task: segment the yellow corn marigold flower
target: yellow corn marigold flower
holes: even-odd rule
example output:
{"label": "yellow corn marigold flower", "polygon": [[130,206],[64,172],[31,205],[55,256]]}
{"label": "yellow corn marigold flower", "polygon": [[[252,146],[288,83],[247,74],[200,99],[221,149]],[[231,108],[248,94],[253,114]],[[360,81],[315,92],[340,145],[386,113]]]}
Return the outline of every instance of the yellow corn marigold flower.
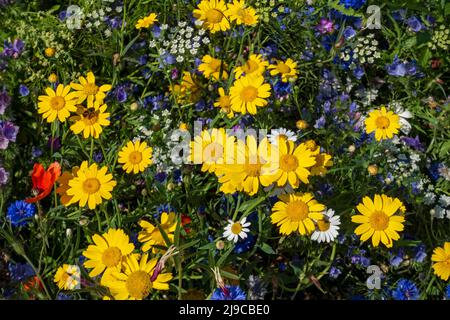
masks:
{"label": "yellow corn marigold flower", "polygon": [[190,159],[195,164],[202,164],[201,170],[204,172],[210,172],[212,173],[216,171],[218,166],[227,162],[229,157],[234,155],[235,146],[234,144],[235,138],[232,136],[228,136],[224,128],[214,128],[211,130],[203,130],[201,135],[195,136],[190,145]]}
{"label": "yellow corn marigold flower", "polygon": [[432,267],[436,275],[443,280],[446,281],[450,278],[450,242],[445,242],[444,246],[435,248],[432,255],[431,259],[434,263]]}
{"label": "yellow corn marigold flower", "polygon": [[132,253],[134,249],[134,244],[130,242],[129,236],[121,229],[114,229],[110,228],[107,232],[102,234],[103,235],[95,234],[92,238],[93,244],[88,246],[88,247],[82,254],[88,259],[83,263],[86,268],[92,269],[89,273],[89,277],[94,277],[109,269],[116,269],[120,271],[122,265],[123,259]]}
{"label": "yellow corn marigold flower", "polygon": [[109,126],[110,122],[109,117],[110,113],[105,112],[107,108],[106,103],[97,108],[86,108],[79,104],[77,110],[77,115],[71,117],[70,120],[74,121],[75,123],[71,125],[70,129],[76,134],[83,132],[83,137],[86,139],[91,136],[97,139],[102,132],[104,126]]}
{"label": "yellow corn marigold flower", "polygon": [[326,153],[319,153],[315,155],[315,158],[316,162],[314,165],[310,170],[312,176],[321,176],[325,175],[328,171],[328,168],[332,166],[333,165],[332,156]]}
{"label": "yellow corn marigold flower", "polygon": [[282,187],[289,183],[293,188],[297,188],[301,182],[306,184],[309,183],[309,176],[311,175],[310,168],[316,164],[316,151],[311,151],[304,142],[296,147],[293,141],[287,140],[280,140],[277,147],[272,146],[272,154],[268,162],[265,166],[265,177],[261,181],[264,186],[268,186],[275,181],[278,187]]}
{"label": "yellow corn marigold flower", "polygon": [[214,104],[214,108],[215,107],[221,108],[221,112],[225,113],[226,114],[228,118],[232,118],[234,115],[234,113],[231,108],[231,97],[224,92],[226,91],[222,88],[218,88],[219,97]]}
{"label": "yellow corn marigold flower", "polygon": [[194,17],[198,20],[203,21],[203,26],[207,29],[212,33],[220,31],[225,31],[230,29],[230,24],[228,18],[226,14],[227,8],[224,0],[202,0],[198,5],[196,9],[193,10]]}
{"label": "yellow corn marigold flower", "polygon": [[76,92],[70,92],[70,86],[64,86],[63,84],[59,84],[55,91],[49,87],[45,89],[47,95],[43,95],[38,97],[38,113],[43,114],[43,118],[47,120],[47,122],[52,122],[57,119],[62,122],[63,122],[70,116],[70,112],[73,112],[77,110],[76,105]]}
{"label": "yellow corn marigold flower", "polygon": [[[160,229],[149,222],[142,220],[138,224],[144,229],[138,233],[138,241],[144,244],[141,249],[144,253],[151,249],[154,254],[160,251],[159,246],[165,247],[167,245],[162,234],[161,235]],[[163,230],[169,240],[173,242],[174,238],[174,234],[177,224],[177,218],[175,212],[163,212],[161,215],[159,227]]]}
{"label": "yellow corn marigold flower", "polygon": [[312,233],[316,229],[314,222],[316,220],[322,220],[323,216],[322,212],[325,210],[325,206],[317,202],[311,193],[296,193],[294,194],[280,195],[280,200],[273,207],[271,217],[272,224],[275,224],[280,227],[279,233],[287,235],[298,230],[301,235],[307,235]]}
{"label": "yellow corn marigold flower", "polygon": [[261,76],[265,72],[267,65],[268,67],[268,62],[264,60],[261,54],[255,55],[257,54],[251,54],[248,59],[243,65],[239,66],[234,70],[236,79],[240,78],[242,75],[246,75]]}
{"label": "yellow corn marigold flower", "polygon": [[198,70],[203,73],[206,78],[210,78],[211,77],[215,80],[226,80],[228,79],[227,66],[223,61],[215,58],[209,55],[205,55],[202,59],[202,63],[199,65]]}
{"label": "yellow corn marigold flower", "polygon": [[102,199],[108,200],[112,198],[111,192],[116,185],[116,181],[113,180],[112,174],[107,174],[107,167],[98,168],[97,164],[93,164],[89,166],[87,161],[83,161],[79,169],[73,179],[71,179],[68,183],[70,187],[66,192],[68,196],[73,196],[69,203],[70,204],[79,202],[79,206],[83,207],[88,204],[89,209],[95,209],[96,206],[102,203]]}
{"label": "yellow corn marigold flower", "polygon": [[139,19],[135,26],[137,28],[135,29],[148,28],[154,25],[154,23],[158,21],[157,16],[158,15],[154,13],[150,13],[149,15],[141,19]]}
{"label": "yellow corn marigold flower", "polygon": [[242,77],[236,80],[230,90],[231,102],[231,106],[233,111],[242,113],[243,114],[249,113],[253,115],[257,113],[257,107],[265,107],[268,103],[266,99],[271,95],[271,89],[270,85],[264,82],[264,77],[260,76],[251,76]]}
{"label": "yellow corn marigold flower", "polygon": [[144,254],[142,255],[130,255],[125,258],[123,265],[123,271],[119,270],[113,270],[106,272],[102,280],[102,284],[110,289],[110,291],[115,300],[140,300],[144,299],[154,290],[169,290],[169,286],[168,282],[174,277],[171,273],[161,273],[156,269],[158,261],[156,258],[148,260],[148,254]]}
{"label": "yellow corn marigold flower", "polygon": [[55,55],[56,51],[54,48],[49,47],[45,49],[44,52],[45,56],[51,58],[49,57],[53,57]]}
{"label": "yellow corn marigold flower", "polygon": [[232,164],[225,164],[217,171],[224,174],[219,177],[219,182],[223,184],[220,190],[226,193],[231,193],[242,190],[250,195],[256,194],[259,190],[262,179],[267,179],[267,176],[264,176],[264,165],[267,161],[270,152],[268,149],[270,146],[266,137],[258,145],[254,136],[246,136],[246,143],[238,139],[236,151],[237,149],[236,163]]}
{"label": "yellow corn marigold flower", "polygon": [[69,182],[72,178],[73,179],[79,169],[79,167],[75,166],[77,167],[72,168],[71,172],[65,172],[58,178],[57,182],[59,183],[59,187],[56,190],[57,194],[59,194],[61,203],[65,206],[69,205],[72,198],[72,196],[67,195],[67,190],[69,190],[70,189]]}
{"label": "yellow corn marigold flower", "polygon": [[51,73],[48,78],[48,81],[52,83],[55,83],[58,79],[57,75],[55,73]]}
{"label": "yellow corn marigold flower", "polygon": [[400,124],[400,120],[399,116],[391,111],[387,111],[384,106],[378,110],[374,110],[369,113],[369,117],[365,121],[366,133],[371,134],[369,133],[375,132],[375,139],[378,141],[385,139],[389,139],[393,138],[393,135],[399,133]]}
{"label": "yellow corn marigold flower", "polygon": [[226,13],[229,17],[230,21],[235,21],[238,26],[242,24],[247,25],[255,25],[258,21],[258,16],[255,9],[251,7],[247,7],[245,0],[233,0],[232,3],[227,4],[227,9]]}
{"label": "yellow corn marigold flower", "polygon": [[272,64],[267,68],[269,69],[272,76],[281,75],[282,82],[284,82],[293,81],[297,79],[297,72],[296,68],[298,63],[294,62],[291,58],[288,58],[285,62],[278,60],[277,59],[276,64]]}
{"label": "yellow corn marigold flower", "polygon": [[80,284],[80,279],[81,275],[80,270],[78,266],[74,265],[64,264],[58,268],[56,273],[54,277],[54,281],[57,285],[59,289],[66,290],[73,290],[79,288]]}
{"label": "yellow corn marigold flower", "polygon": [[147,142],[140,142],[139,140],[135,142],[129,141],[126,146],[123,147],[119,153],[119,157],[118,162],[123,164],[123,169],[128,173],[132,172],[136,174],[139,172],[143,172],[152,162],[152,148],[147,146]]}
{"label": "yellow corn marigold flower", "polygon": [[395,215],[398,210],[404,205],[399,199],[389,197],[383,194],[381,195],[376,194],[373,201],[367,196],[363,198],[362,202],[357,206],[357,210],[363,215],[356,215],[352,216],[352,222],[360,224],[355,230],[355,235],[361,235],[361,241],[365,241],[372,237],[372,243],[374,247],[378,246],[381,241],[388,248],[392,247],[394,240],[398,240],[400,237],[398,233],[404,229],[403,223],[406,219],[400,215]]}
{"label": "yellow corn marigold flower", "polygon": [[[86,78],[82,76],[78,79],[80,83],[71,83],[71,87],[75,90],[76,97],[78,98],[78,103],[82,103],[87,99],[88,103],[88,107],[94,107],[96,108],[102,104],[107,92],[111,90],[112,86],[107,84],[100,86],[96,85],[96,78],[92,72],[88,72]],[[94,106],[94,99],[97,102]]]}

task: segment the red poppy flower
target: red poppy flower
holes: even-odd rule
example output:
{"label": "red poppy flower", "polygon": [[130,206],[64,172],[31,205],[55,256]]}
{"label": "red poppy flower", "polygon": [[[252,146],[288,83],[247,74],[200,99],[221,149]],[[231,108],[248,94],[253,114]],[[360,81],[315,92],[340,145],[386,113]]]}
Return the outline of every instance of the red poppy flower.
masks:
{"label": "red poppy flower", "polygon": [[46,172],[44,168],[41,164],[37,163],[34,165],[32,175],[31,173],[32,182],[33,186],[32,193],[34,197],[25,199],[27,203],[33,203],[38,201],[44,198],[49,195],[53,187],[55,182],[61,174],[61,168],[58,162],[53,162],[48,168]]}
{"label": "red poppy flower", "polygon": [[190,224],[192,220],[189,216],[182,214],[181,219],[182,226],[184,227],[186,233],[189,233],[190,232],[190,228],[186,227],[185,226],[185,225]]}

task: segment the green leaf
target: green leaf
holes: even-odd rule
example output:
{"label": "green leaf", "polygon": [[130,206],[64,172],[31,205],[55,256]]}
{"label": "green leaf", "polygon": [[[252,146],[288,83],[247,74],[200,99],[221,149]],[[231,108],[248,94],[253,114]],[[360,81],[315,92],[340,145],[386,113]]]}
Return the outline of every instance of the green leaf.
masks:
{"label": "green leaf", "polygon": [[262,251],[268,254],[276,254],[276,253],[271,246],[266,243],[263,243],[260,247]]}

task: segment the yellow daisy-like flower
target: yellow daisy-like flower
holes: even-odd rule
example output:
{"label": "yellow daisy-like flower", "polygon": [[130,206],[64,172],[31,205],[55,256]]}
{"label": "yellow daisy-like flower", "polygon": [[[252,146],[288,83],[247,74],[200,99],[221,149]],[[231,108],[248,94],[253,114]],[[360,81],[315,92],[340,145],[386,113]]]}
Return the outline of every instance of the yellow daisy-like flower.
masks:
{"label": "yellow daisy-like flower", "polygon": [[229,119],[234,117],[234,113],[231,108],[231,97],[224,92],[226,91],[222,88],[218,88],[219,97],[214,104],[214,108],[215,107],[221,108],[221,112],[225,113]]}
{"label": "yellow daisy-like flower", "polygon": [[[78,103],[82,103],[87,99],[88,103],[88,107],[95,107],[96,109],[102,104],[107,92],[111,90],[112,86],[110,85],[104,85],[100,86],[96,85],[96,80],[94,75],[92,72],[88,72],[86,78],[82,76],[79,79],[79,84],[75,83],[71,83],[71,87],[75,90],[75,94],[78,99]],[[94,100],[98,103],[94,105]]]}
{"label": "yellow daisy-like flower", "polygon": [[154,23],[158,21],[157,16],[158,15],[154,13],[150,13],[149,15],[143,18],[138,20],[137,24],[135,25],[136,29],[147,28],[151,27]]}
{"label": "yellow daisy-like flower", "polygon": [[202,91],[200,86],[197,82],[196,77],[189,72],[185,71],[183,74],[183,76],[181,84],[176,84],[171,87],[170,86],[170,90],[174,95],[178,103],[186,103],[184,102],[196,103],[200,99]]}
{"label": "yellow daisy-like flower", "polygon": [[258,192],[260,185],[260,180],[265,179],[264,172],[265,168],[262,166],[266,163],[269,152],[268,149],[270,145],[265,137],[258,146],[255,136],[247,136],[245,145],[240,139],[237,143],[237,155],[235,164],[225,164],[219,171],[223,171],[223,175],[219,178],[219,182],[223,184],[220,190],[226,193],[231,193],[242,190],[250,195],[254,195]]}
{"label": "yellow daisy-like flower", "polygon": [[[141,249],[143,252],[147,252],[148,250],[152,248],[152,252],[156,253],[161,250],[155,246],[166,246],[165,240],[158,227],[146,221],[142,220],[138,224],[144,229],[138,233],[138,242],[144,243]],[[161,215],[161,221],[159,226],[164,232],[172,243],[174,238],[174,233],[176,229],[177,223],[177,218],[175,212],[163,212]]]}
{"label": "yellow daisy-like flower", "polygon": [[258,21],[259,16],[256,14],[256,10],[251,7],[247,7],[244,0],[233,0],[233,3],[229,3],[227,6],[228,9],[226,13],[229,17],[230,21],[235,21],[237,25],[243,24],[248,25],[255,25]]}
{"label": "yellow daisy-like flower", "polygon": [[143,172],[152,162],[152,148],[147,146],[147,142],[140,142],[139,140],[135,142],[129,141],[126,146],[123,147],[119,153],[119,157],[118,162],[124,164],[123,168],[127,173],[131,173],[133,171],[134,175],[139,172]]}
{"label": "yellow daisy-like flower", "polygon": [[116,300],[140,300],[144,299],[150,294],[152,290],[168,290],[169,286],[168,282],[174,277],[171,273],[161,273],[155,270],[158,262],[156,258],[148,260],[148,254],[141,255],[131,255],[126,258],[123,264],[124,270],[112,270],[109,272],[105,273],[102,284],[109,288],[112,295]]}
{"label": "yellow daisy-like flower", "polygon": [[89,246],[82,254],[88,259],[84,263],[85,268],[92,268],[89,274],[90,277],[94,277],[109,269],[115,269],[120,271],[123,259],[132,253],[135,247],[130,241],[129,236],[121,229],[110,229],[102,235],[96,234],[92,237],[94,244]]}
{"label": "yellow daisy-like flower", "polygon": [[58,188],[56,190],[57,194],[59,194],[61,203],[65,206],[69,205],[72,198],[72,196],[67,195],[67,190],[70,190],[69,181],[73,179],[79,169],[79,167],[75,167],[73,168],[72,168],[71,172],[64,172],[57,180],[59,184]]}
{"label": "yellow daisy-like flower", "polygon": [[291,58],[289,58],[285,61],[276,61],[276,64],[272,64],[267,68],[269,69],[272,76],[281,75],[282,82],[284,82],[293,81],[297,79],[297,72],[296,68],[298,63],[294,62]]}
{"label": "yellow daisy-like flower", "polygon": [[204,22],[203,25],[207,30],[208,28],[212,34],[219,31],[225,31],[230,29],[230,24],[228,18],[226,14],[227,8],[224,0],[202,0],[199,4],[197,8],[193,10],[193,14],[195,18]]}
{"label": "yellow daisy-like flower", "polygon": [[83,161],[79,169],[73,179],[71,179],[68,183],[70,187],[66,192],[68,196],[73,196],[69,203],[71,204],[78,202],[80,207],[84,207],[87,203],[89,208],[94,210],[97,205],[102,203],[102,199],[108,200],[112,198],[111,192],[116,184],[113,178],[112,174],[107,174],[107,168],[106,166],[99,169],[95,163],[88,167],[88,161]]}
{"label": "yellow daisy-like flower", "polygon": [[261,181],[264,186],[267,186],[274,182],[276,182],[279,188],[285,186],[287,182],[294,188],[298,188],[300,181],[306,184],[309,183],[309,177],[311,173],[309,168],[313,167],[316,163],[315,153],[309,149],[305,143],[302,143],[296,147],[293,141],[280,139],[278,143],[278,147],[273,149],[270,159],[266,165],[264,178]]}
{"label": "yellow daisy-like flower", "polygon": [[43,118],[47,120],[47,122],[53,122],[58,118],[62,123],[70,116],[70,112],[73,112],[77,110],[76,104],[77,100],[76,99],[77,97],[75,92],[70,92],[70,86],[66,86],[59,84],[55,91],[49,87],[45,89],[46,95],[39,96],[38,99],[41,102],[38,102],[38,113],[43,114]]}
{"label": "yellow daisy-like flower", "polygon": [[227,66],[222,60],[216,59],[209,55],[205,55],[202,59],[202,63],[199,65],[198,70],[203,73],[206,78],[210,78],[211,77],[215,80],[227,80],[228,78],[228,74],[226,70]]}
{"label": "yellow daisy-like flower", "polygon": [[54,277],[54,281],[57,285],[59,289],[68,290],[73,290],[79,287],[81,274],[78,266],[74,265],[64,264],[58,268],[56,273]]}
{"label": "yellow daisy-like flower", "polygon": [[393,240],[398,240],[400,237],[398,233],[404,229],[403,223],[406,219],[402,216],[394,214],[398,211],[402,211],[403,204],[399,199],[389,197],[383,194],[381,196],[376,194],[373,201],[367,196],[363,198],[362,202],[357,206],[357,210],[363,215],[356,215],[352,216],[352,222],[362,224],[355,229],[355,235],[361,235],[361,241],[365,241],[372,237],[372,243],[374,247],[378,246],[381,241],[386,247],[390,248],[393,244]]}
{"label": "yellow daisy-like flower", "polygon": [[201,135],[196,136],[190,145],[190,160],[197,164],[203,163],[201,170],[204,172],[210,172],[212,173],[216,171],[218,166],[219,165],[230,162],[227,157],[234,156],[235,145],[234,144],[235,138],[232,136],[228,136],[224,128],[214,128],[211,130],[203,130]]}
{"label": "yellow daisy-like flower", "polygon": [[268,62],[264,60],[261,54],[255,55],[257,54],[251,54],[248,59],[243,65],[238,67],[234,70],[236,79],[240,78],[243,74],[247,75],[260,76],[264,73],[267,66],[268,66]]}
{"label": "yellow daisy-like flower", "polygon": [[442,247],[438,247],[434,249],[431,259],[434,263],[432,267],[434,269],[434,273],[438,276],[443,280],[446,281],[449,279],[450,275],[450,242],[445,242],[444,246]]}
{"label": "yellow daisy-like flower", "polygon": [[325,210],[325,206],[317,202],[311,193],[297,193],[293,194],[283,195],[279,197],[281,201],[279,201],[273,205],[271,219],[272,223],[280,227],[280,233],[283,234],[288,235],[297,230],[302,235],[311,234],[315,229],[314,220],[322,220],[323,216],[322,212]]}
{"label": "yellow daisy-like flower", "polygon": [[326,153],[319,153],[315,155],[316,164],[315,162],[315,164],[310,170],[312,176],[322,176],[326,174],[328,170],[328,168],[332,166],[333,165],[332,156]]}
{"label": "yellow daisy-like flower", "polygon": [[83,137],[86,139],[91,136],[97,139],[103,130],[103,127],[107,126],[111,123],[109,119],[110,113],[105,112],[107,108],[106,103],[97,108],[86,108],[81,105],[78,105],[77,114],[76,116],[71,117],[71,120],[76,122],[71,125],[70,129],[76,134],[83,132]]}
{"label": "yellow daisy-like flower", "polygon": [[257,107],[265,107],[268,103],[266,99],[270,96],[271,92],[271,88],[269,84],[264,83],[264,78],[261,76],[253,76],[249,75],[249,76],[242,77],[236,80],[230,90],[231,102],[231,106],[233,111],[242,113],[243,114],[249,113],[253,115],[257,113]]}
{"label": "yellow daisy-like flower", "polygon": [[366,133],[371,134],[369,133],[375,132],[375,137],[377,141],[385,139],[389,139],[393,138],[393,135],[399,133],[400,123],[400,117],[396,114],[391,111],[387,111],[384,105],[381,109],[370,112],[369,117],[365,121]]}

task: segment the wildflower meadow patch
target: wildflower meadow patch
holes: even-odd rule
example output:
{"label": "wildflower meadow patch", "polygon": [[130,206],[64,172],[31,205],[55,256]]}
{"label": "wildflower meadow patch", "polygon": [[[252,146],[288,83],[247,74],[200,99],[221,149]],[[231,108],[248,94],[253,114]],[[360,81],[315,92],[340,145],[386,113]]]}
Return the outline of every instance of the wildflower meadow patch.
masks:
{"label": "wildflower meadow patch", "polygon": [[0,0],[0,299],[99,300],[315,300],[323,299],[370,300],[450,300],[450,67],[450,3],[445,1],[297,0],[108,0],[42,1]]}

